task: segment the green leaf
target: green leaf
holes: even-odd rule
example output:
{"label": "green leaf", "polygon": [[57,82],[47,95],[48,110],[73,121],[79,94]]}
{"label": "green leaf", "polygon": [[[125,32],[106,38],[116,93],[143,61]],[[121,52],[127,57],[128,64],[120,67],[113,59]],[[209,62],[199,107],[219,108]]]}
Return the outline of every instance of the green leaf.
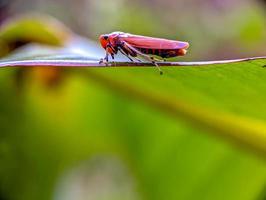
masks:
{"label": "green leaf", "polygon": [[[145,76],[139,80],[139,75],[124,74],[125,69],[114,73],[110,72],[103,74],[108,74],[108,76],[94,73],[90,77],[91,72],[87,71],[81,73],[89,74],[89,78],[92,78],[113,90],[121,93],[125,95],[144,102],[174,117],[179,117],[203,129],[209,129],[224,137],[247,147],[266,157],[266,123],[262,120],[258,119],[232,112],[226,109],[222,109],[206,105],[198,106],[199,102],[194,102],[195,97],[191,99],[185,90],[196,92],[195,88],[181,87],[184,91],[172,93],[174,91],[179,91],[178,84],[173,81],[177,75],[184,70],[186,70],[186,77],[191,74],[190,79],[194,78],[196,72],[198,77],[204,70],[203,78],[195,81],[206,89],[214,89],[206,87],[212,84],[216,86],[221,93],[226,85],[218,82],[213,83],[205,82],[208,78],[213,81],[212,77],[216,77],[216,81],[223,81],[217,77],[217,70],[221,77],[228,77],[224,71],[231,72],[234,70],[242,70],[241,74],[244,72],[248,73],[252,72],[261,75],[265,71],[264,66],[266,64],[265,60],[262,56],[261,58],[251,58],[228,61],[196,62],[171,63],[172,67],[165,66],[166,74],[162,77],[158,77],[153,80],[150,77],[146,78]],[[44,58],[36,56],[34,60],[24,60],[20,57],[21,60],[3,61],[0,66],[47,66],[70,67],[81,67],[106,66],[104,65],[98,65],[97,61],[91,61],[90,58],[85,57],[73,59],[68,59],[67,56],[59,59],[53,55],[47,56]],[[235,91],[238,89],[244,90],[247,85],[243,88],[242,84],[249,76],[244,79],[233,79],[242,85],[232,85],[230,90]],[[134,67],[134,63],[121,63],[117,62],[112,66],[122,66],[127,64]],[[227,101],[233,102],[235,101],[227,99],[234,97],[234,94],[226,95]],[[207,91],[198,91],[199,94],[205,94],[208,99],[209,96]],[[185,69],[182,66],[197,66],[197,67]],[[171,85],[171,91],[163,85]],[[225,101],[224,97],[220,99],[216,102]],[[178,78],[179,84],[184,79]],[[174,65],[180,66],[175,70]],[[256,88],[252,88],[251,91],[256,91]],[[145,89],[141,86],[145,84]],[[210,71],[208,74],[204,71]],[[131,84],[127,83],[129,79]],[[144,68],[143,71],[148,70]],[[251,102],[255,100],[248,100]],[[249,94],[243,94],[249,96]],[[184,97],[180,99],[184,95]]]}

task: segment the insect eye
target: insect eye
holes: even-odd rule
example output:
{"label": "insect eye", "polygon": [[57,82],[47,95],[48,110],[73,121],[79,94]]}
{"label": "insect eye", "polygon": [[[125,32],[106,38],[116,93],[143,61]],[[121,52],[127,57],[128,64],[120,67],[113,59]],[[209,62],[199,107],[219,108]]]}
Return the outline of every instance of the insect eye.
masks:
{"label": "insect eye", "polygon": [[107,37],[106,35],[102,37],[106,40],[108,39],[108,36]]}

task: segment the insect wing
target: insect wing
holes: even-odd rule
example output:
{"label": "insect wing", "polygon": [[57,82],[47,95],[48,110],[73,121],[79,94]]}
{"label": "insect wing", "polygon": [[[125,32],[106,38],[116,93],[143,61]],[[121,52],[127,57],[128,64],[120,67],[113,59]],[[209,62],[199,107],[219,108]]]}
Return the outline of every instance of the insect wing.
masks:
{"label": "insect wing", "polygon": [[129,44],[134,47],[140,48],[155,49],[186,49],[189,47],[189,43],[185,42],[172,40],[157,38],[142,36],[136,35],[126,34],[122,36],[121,39]]}

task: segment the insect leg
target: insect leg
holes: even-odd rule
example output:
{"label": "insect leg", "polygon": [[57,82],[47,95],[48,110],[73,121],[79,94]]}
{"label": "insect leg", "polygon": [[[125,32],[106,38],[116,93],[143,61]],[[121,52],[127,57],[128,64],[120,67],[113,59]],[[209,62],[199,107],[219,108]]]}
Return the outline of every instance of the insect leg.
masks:
{"label": "insect leg", "polygon": [[136,57],[132,57],[139,62],[143,62],[143,61]]}
{"label": "insect leg", "polygon": [[122,54],[128,58],[129,58],[129,60],[133,62],[133,59],[121,49],[119,47],[118,51],[122,53]]}
{"label": "insect leg", "polygon": [[106,48],[106,56],[104,58],[100,59],[99,64],[102,64],[103,63],[107,65],[109,60],[109,54],[110,54],[112,58],[113,59],[114,59],[114,55],[112,52],[111,54],[108,52],[108,48],[111,48],[113,51],[113,47],[111,45],[107,45]]}
{"label": "insect leg", "polygon": [[106,64],[107,66],[108,62],[108,56],[109,54],[107,50],[106,51],[106,56],[105,57],[100,59],[99,64]]}
{"label": "insect leg", "polygon": [[132,51],[133,51],[139,55],[147,59],[152,62],[152,61],[156,61],[161,62],[162,60],[152,57],[154,56],[150,56],[148,55],[143,53],[134,47],[125,42],[125,46],[126,46]]}
{"label": "insect leg", "polygon": [[155,58],[152,56],[148,56],[153,60],[158,62],[162,62],[167,60],[163,60]]}
{"label": "insect leg", "polygon": [[163,72],[155,60],[154,57],[151,57],[141,52],[135,48],[125,42],[123,44],[125,48],[127,48],[139,55],[145,58],[151,62],[156,66],[162,76]]}
{"label": "insect leg", "polygon": [[109,54],[106,50],[106,55],[104,59],[105,59],[107,63],[109,60]]}
{"label": "insect leg", "polygon": [[141,60],[135,57],[131,57],[130,54],[126,53],[121,47],[117,49],[124,55],[130,59],[130,61],[134,62],[133,58],[134,59],[137,60],[139,62],[143,62]]}

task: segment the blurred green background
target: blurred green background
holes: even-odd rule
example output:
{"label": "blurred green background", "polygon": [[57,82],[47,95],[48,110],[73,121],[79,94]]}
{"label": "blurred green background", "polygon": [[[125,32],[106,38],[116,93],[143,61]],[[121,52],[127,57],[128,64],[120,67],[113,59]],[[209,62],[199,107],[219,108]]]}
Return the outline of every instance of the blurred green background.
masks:
{"label": "blurred green background", "polygon": [[[163,111],[136,100],[127,94],[121,94],[118,89],[96,80],[99,74],[121,82],[121,86],[129,84],[141,91],[145,91],[165,97],[169,95],[174,99],[180,99],[203,110],[211,109],[214,117],[222,112],[266,123],[265,71],[261,67],[266,61],[219,67],[164,69],[167,74],[160,78],[154,68],[86,69],[74,70],[48,67],[0,69],[0,200],[136,200],[155,199],[182,200],[266,200],[266,170],[265,157],[260,157],[248,148],[244,148],[229,142],[226,138],[218,137],[213,132],[187,122],[182,116],[177,119]],[[4,58],[15,52],[26,53],[19,49],[32,42],[64,47],[70,38],[75,38],[77,34],[97,42],[99,34],[117,31],[188,41],[191,45],[187,56],[176,59],[184,61],[227,59],[265,55],[266,29],[266,2],[262,0],[138,0],[134,1],[126,0],[0,0],[0,22],[4,28],[11,22],[10,30],[5,28],[0,29],[0,55]],[[28,13],[43,14],[52,16],[64,23],[66,27],[47,17],[45,24],[23,23],[15,22]],[[96,56],[101,57],[105,54],[99,49]],[[97,74],[90,74],[89,69]]]}

